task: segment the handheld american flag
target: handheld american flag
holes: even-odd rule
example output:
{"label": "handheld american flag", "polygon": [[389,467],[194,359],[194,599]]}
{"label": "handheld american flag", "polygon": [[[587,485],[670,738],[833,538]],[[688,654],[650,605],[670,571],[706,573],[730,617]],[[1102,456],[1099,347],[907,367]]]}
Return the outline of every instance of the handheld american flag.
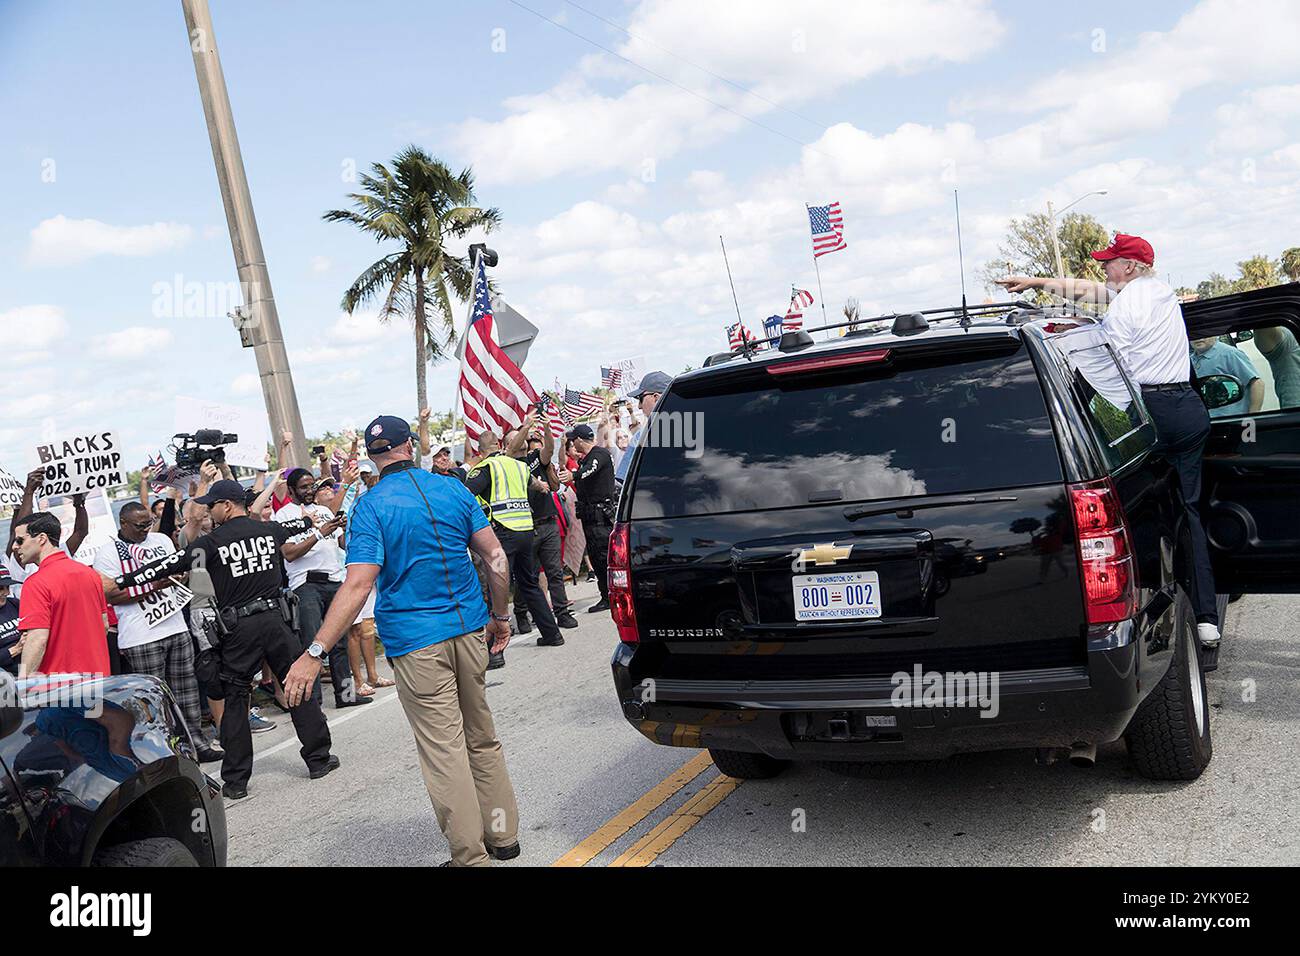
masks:
{"label": "handheld american flag", "polygon": [[846,248],[846,244],[843,237],[843,219],[840,205],[837,201],[824,206],[808,206],[814,258]]}
{"label": "handheld american flag", "polygon": [[599,413],[604,407],[602,399],[597,395],[583,391],[577,391],[566,388],[564,400],[564,410],[576,420],[591,415]]}
{"label": "handheld american flag", "polygon": [[601,366],[601,383],[602,387],[614,389],[619,387],[622,383],[622,369],[615,367],[605,367]]}
{"label": "handheld american flag", "polygon": [[527,408],[537,402],[538,394],[519,368],[501,348],[497,337],[484,267],[480,256],[474,263],[474,278],[470,318],[464,334],[465,340],[458,387],[459,410],[469,439],[476,441],[485,430],[499,435],[521,425]]}

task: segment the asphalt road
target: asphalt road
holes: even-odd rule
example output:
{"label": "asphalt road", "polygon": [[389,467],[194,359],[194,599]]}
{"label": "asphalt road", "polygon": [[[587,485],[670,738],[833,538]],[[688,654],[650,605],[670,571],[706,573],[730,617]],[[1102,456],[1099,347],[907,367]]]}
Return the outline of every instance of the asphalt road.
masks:
{"label": "asphalt road", "polygon": [[[1229,608],[1220,668],[1208,676],[1215,754],[1207,771],[1193,783],[1154,783],[1135,776],[1121,743],[1100,748],[1095,767],[1036,766],[1028,750],[969,756],[883,780],[851,779],[813,765],[796,765],[775,780],[736,782],[721,776],[698,751],[652,745],[629,727],[615,705],[608,662],[616,636],[608,614],[585,615],[596,588],[583,584],[577,589],[579,629],[566,631],[563,648],[537,648],[534,634],[518,637],[507,653],[507,668],[489,673],[489,695],[520,803],[522,858],[507,865],[673,865],[1055,864],[1236,865],[1294,864],[1300,857],[1300,819],[1292,812],[1300,778],[1296,729],[1300,710],[1300,597],[1247,597]],[[342,769],[317,782],[307,779],[288,718],[255,739],[257,753],[248,799],[227,803],[230,865],[425,865],[441,863],[448,855],[423,786],[411,734],[391,688],[366,707],[327,711]]]}

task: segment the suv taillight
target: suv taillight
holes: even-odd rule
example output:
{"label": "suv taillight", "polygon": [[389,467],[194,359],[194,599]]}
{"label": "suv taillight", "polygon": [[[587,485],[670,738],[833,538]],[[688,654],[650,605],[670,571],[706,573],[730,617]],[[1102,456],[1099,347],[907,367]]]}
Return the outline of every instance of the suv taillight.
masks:
{"label": "suv taillight", "polygon": [[639,637],[636,624],[636,616],[632,598],[630,575],[630,525],[624,522],[615,523],[610,536],[608,554],[608,590],[612,618],[617,628],[620,641],[627,643],[639,643]]}
{"label": "suv taillight", "polygon": [[1090,625],[1124,620],[1134,615],[1137,609],[1137,584],[1131,540],[1119,498],[1109,478],[1069,486],[1075,522],[1087,620]]}

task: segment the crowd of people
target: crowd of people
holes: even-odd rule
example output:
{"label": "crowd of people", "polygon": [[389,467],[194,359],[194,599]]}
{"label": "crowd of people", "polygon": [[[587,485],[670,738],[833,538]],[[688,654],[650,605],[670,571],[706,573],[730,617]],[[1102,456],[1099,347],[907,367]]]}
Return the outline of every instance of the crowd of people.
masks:
{"label": "crowd of people", "polygon": [[[252,769],[251,734],[275,728],[262,711],[273,706],[292,717],[312,779],[339,767],[320,706],[322,682],[329,681],[337,709],[368,704],[379,689],[396,685],[415,735],[431,799],[457,863],[477,863],[518,853],[513,824],[506,839],[465,824],[466,802],[488,800],[517,822],[513,796],[482,689],[482,671],[503,666],[509,637],[539,629],[539,647],[563,646],[562,630],[578,626],[568,588],[585,573],[601,592],[587,613],[608,611],[607,548],[621,481],[668,375],[650,372],[628,402],[607,402],[591,424],[578,424],[563,435],[563,447],[537,408],[501,436],[487,431],[459,450],[429,447],[429,411],[421,410],[415,432],[404,419],[382,415],[359,436],[339,455],[319,446],[317,463],[291,464],[291,435],[283,435],[276,470],[259,470],[247,488],[220,457],[204,461],[188,487],[155,488],[153,469],[143,470],[138,497],[119,508],[117,536],[97,549],[89,566],[72,559],[88,532],[84,495],[74,499],[75,525],[65,541],[59,518],[34,506],[45,471],[34,469],[13,515],[0,585],[0,665],[20,678],[46,674],[148,674],[166,682],[189,727],[199,761],[221,761],[226,797],[243,798]],[[447,685],[438,666],[458,674],[449,692],[464,734],[459,753],[446,730]],[[397,680],[381,675],[376,659],[381,645]],[[473,782],[486,774],[498,784],[476,790]],[[294,680],[293,673],[315,666],[309,681]],[[437,668],[421,655],[439,647]],[[401,528],[414,515],[421,527]]]}

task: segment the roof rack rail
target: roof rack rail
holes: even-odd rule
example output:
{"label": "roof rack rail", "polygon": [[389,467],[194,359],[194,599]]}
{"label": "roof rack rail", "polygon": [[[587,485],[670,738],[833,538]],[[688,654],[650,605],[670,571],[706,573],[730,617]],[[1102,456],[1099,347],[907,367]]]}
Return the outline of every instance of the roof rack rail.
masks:
{"label": "roof rack rail", "polygon": [[[902,313],[895,312],[872,317],[818,326],[805,327],[803,331],[810,333],[820,331],[826,331],[877,322],[893,322],[901,315],[937,316],[948,315],[960,317],[964,311],[968,315],[991,314],[1017,309],[1032,310],[1041,310],[1040,306],[1023,299],[967,306],[964,310],[961,305]],[[770,342],[778,340],[780,336],[773,336],[766,340]]]}

